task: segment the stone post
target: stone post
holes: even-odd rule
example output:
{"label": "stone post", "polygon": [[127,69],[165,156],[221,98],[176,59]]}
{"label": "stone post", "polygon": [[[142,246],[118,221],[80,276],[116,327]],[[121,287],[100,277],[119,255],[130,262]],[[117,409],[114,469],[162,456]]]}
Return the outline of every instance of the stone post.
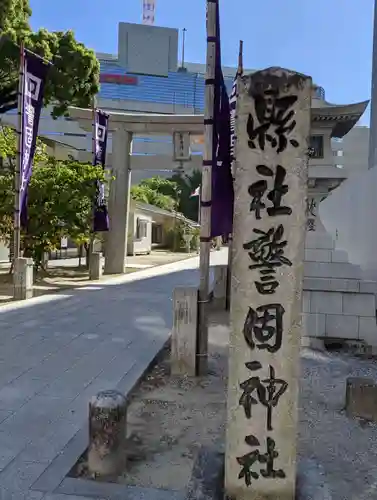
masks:
{"label": "stone post", "polygon": [[173,293],[173,327],[171,341],[171,373],[174,375],[180,375],[195,376],[197,364],[196,362],[197,346],[198,312],[198,289],[194,287],[176,287]]}
{"label": "stone post", "polygon": [[103,269],[102,268],[102,254],[99,252],[92,252],[90,256],[89,269],[89,279],[92,280],[98,280],[101,278]]}
{"label": "stone post", "polygon": [[306,221],[307,161],[308,138],[310,129],[311,78],[280,68],[271,68],[242,77],[237,106],[236,134],[237,138],[233,255],[232,274],[231,329],[229,362],[228,417],[226,455],[226,494],[233,500],[294,500],[296,475],[296,438],[303,265]]}
{"label": "stone post", "polygon": [[122,471],[125,464],[126,415],[127,413],[127,401],[124,395],[114,390],[100,391],[91,401],[89,407],[89,437],[88,460],[88,468],[90,473],[99,476],[106,477],[119,475]]}
{"label": "stone post", "polygon": [[216,266],[213,268],[214,272],[214,280],[213,299],[215,306],[220,309],[226,309],[227,293],[228,265],[222,265],[220,266]]}
{"label": "stone post", "polygon": [[33,295],[33,284],[34,266],[32,258],[16,258],[14,265],[14,300],[23,300],[31,298]]}
{"label": "stone post", "polygon": [[125,272],[127,250],[128,220],[130,200],[131,174],[131,157],[130,153],[131,149],[132,135],[129,131],[123,129],[119,129],[112,132],[112,174],[116,179],[110,181],[109,206],[109,230],[106,236],[105,263],[105,274],[121,274]]}

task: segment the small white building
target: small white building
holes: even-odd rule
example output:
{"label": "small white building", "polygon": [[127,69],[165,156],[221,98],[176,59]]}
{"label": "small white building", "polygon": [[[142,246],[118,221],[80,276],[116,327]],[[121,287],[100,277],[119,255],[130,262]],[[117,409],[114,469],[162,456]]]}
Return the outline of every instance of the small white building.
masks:
{"label": "small white building", "polygon": [[197,223],[184,217],[182,214],[165,210],[155,206],[139,202],[131,201],[128,232],[127,251],[128,255],[148,254],[155,248],[168,248],[171,244],[172,233],[179,223],[184,222],[187,226],[192,228],[199,227]]}

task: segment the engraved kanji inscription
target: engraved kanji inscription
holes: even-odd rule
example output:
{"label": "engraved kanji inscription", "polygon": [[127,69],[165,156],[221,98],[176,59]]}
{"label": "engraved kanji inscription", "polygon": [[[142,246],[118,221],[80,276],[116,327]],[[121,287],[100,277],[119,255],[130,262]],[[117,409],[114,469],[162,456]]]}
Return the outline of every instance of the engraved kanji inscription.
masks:
{"label": "engraved kanji inscription", "polygon": [[284,256],[284,250],[288,242],[283,239],[284,233],[284,228],[281,224],[276,229],[271,227],[267,232],[257,229],[252,230],[257,236],[256,238],[243,245],[243,248],[248,251],[248,255],[253,263],[249,267],[250,270],[259,269],[260,275],[260,281],[255,281],[255,285],[259,293],[265,295],[274,293],[279,284],[275,277],[276,269],[284,265],[292,266],[292,262],[288,258]]}
{"label": "engraved kanji inscription", "polygon": [[307,220],[307,231],[314,231],[316,230],[315,219],[311,218],[310,218],[308,219]]}
{"label": "engraved kanji inscription", "polygon": [[[277,165],[275,174],[271,168],[265,165],[257,165],[256,169],[259,174],[264,177],[274,177],[274,181],[273,188],[268,192],[266,197],[272,204],[272,206],[268,206],[267,213],[270,216],[291,215],[292,211],[291,207],[282,205],[283,196],[288,193],[288,185],[284,183],[286,175],[286,170],[281,165]],[[268,183],[266,179],[262,179],[250,185],[248,191],[252,199],[250,206],[250,211],[255,213],[256,219],[261,220],[261,211],[266,208],[264,196],[268,188]]]}
{"label": "engraved kanji inscription", "polygon": [[[252,419],[252,409],[253,405],[261,404],[267,408],[267,419],[266,426],[268,431],[272,431],[272,411],[278,404],[281,397],[286,391],[288,387],[288,383],[284,380],[275,377],[275,370],[270,364],[269,369],[269,378],[262,379],[258,376],[251,377],[240,384],[240,388],[244,391],[243,392],[238,403],[244,408],[246,419]],[[262,365],[257,361],[245,363],[246,368],[252,372],[262,369]]]}
{"label": "engraved kanji inscription", "polygon": [[316,214],[317,204],[315,199],[314,199],[307,200],[306,214],[307,218],[307,230],[310,231],[315,231],[316,229],[316,221],[315,223]]}
{"label": "engraved kanji inscription", "polygon": [[[257,480],[261,476],[264,478],[275,478],[282,479],[286,477],[285,472],[281,469],[274,470],[274,462],[277,457],[278,459],[279,454],[276,450],[276,442],[270,437],[266,437],[266,452],[261,454],[260,449],[256,449],[246,454],[241,457],[237,457],[237,461],[241,468],[238,478],[244,480],[247,487],[251,486],[252,482],[252,479]],[[261,446],[259,441],[254,435],[249,435],[245,437],[245,443],[252,448],[258,448]],[[255,471],[257,464],[265,464],[265,468],[258,468],[258,472]]]}
{"label": "engraved kanji inscription", "polygon": [[299,145],[298,141],[289,137],[296,126],[296,120],[294,119],[295,111],[291,109],[297,100],[297,95],[292,95],[280,97],[277,89],[269,89],[264,92],[254,96],[255,110],[255,117],[250,113],[248,118],[247,127],[247,132],[249,139],[248,144],[251,149],[256,149],[258,145],[263,152],[267,142],[278,153],[283,152],[289,144],[297,148]]}
{"label": "engraved kanji inscription", "polygon": [[283,318],[285,311],[284,307],[280,304],[274,303],[270,304],[262,305],[254,309],[250,306],[245,321],[243,331],[244,338],[249,347],[253,350],[256,348],[264,350],[265,349],[271,353],[276,353],[280,349],[282,344],[283,324]]}

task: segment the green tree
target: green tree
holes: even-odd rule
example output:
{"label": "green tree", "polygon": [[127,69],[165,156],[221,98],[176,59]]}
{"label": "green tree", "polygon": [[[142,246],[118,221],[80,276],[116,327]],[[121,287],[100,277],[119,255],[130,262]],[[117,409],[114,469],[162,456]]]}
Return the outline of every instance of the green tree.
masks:
{"label": "green tree", "polygon": [[[37,268],[41,265],[43,254],[58,247],[63,236],[69,236],[73,239],[83,241],[89,241],[96,179],[104,180],[103,168],[71,161],[57,161],[50,158],[47,164],[35,165],[28,189],[28,225],[27,232],[22,231],[21,244],[25,255],[33,257]],[[13,176],[12,172],[3,172],[0,176],[0,236],[8,241],[12,238],[13,228],[13,205],[14,201]]]}
{"label": "green tree", "polygon": [[0,114],[13,108],[17,93],[19,62],[19,50],[17,45],[24,40],[25,47],[43,57],[54,65],[50,69],[45,91],[44,104],[53,104],[53,116],[55,117],[67,114],[68,106],[89,107],[93,97],[99,91],[99,76],[100,66],[93,50],[87,48],[81,43],[77,42],[72,31],[60,32],[50,32],[44,29],[32,33],[29,22],[31,11],[28,0],[0,0],[0,70]]}
{"label": "green tree", "polygon": [[[0,124],[0,171],[7,170],[14,172],[16,164],[17,140],[17,135],[15,131],[9,127]],[[38,164],[47,162],[48,158],[46,151],[46,145],[42,141],[37,138],[37,141],[34,159],[34,163]]]}
{"label": "green tree", "polygon": [[180,192],[178,210],[186,217],[194,221],[198,221],[199,207],[199,197],[191,197],[191,195],[197,188],[201,183],[201,173],[199,170],[195,170],[189,175],[185,175],[175,174],[169,181],[175,183]]}
{"label": "green tree", "polygon": [[131,187],[131,197],[136,201],[149,204],[169,211],[176,209],[179,201],[178,196],[177,184],[168,180],[157,176],[143,180],[137,185]]}

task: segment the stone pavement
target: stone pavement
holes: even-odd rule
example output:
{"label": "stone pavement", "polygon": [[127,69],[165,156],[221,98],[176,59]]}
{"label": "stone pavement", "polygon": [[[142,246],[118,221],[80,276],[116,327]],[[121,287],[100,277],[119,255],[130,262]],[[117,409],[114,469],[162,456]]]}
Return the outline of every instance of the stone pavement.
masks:
{"label": "stone pavement", "polygon": [[[138,373],[143,371],[168,338],[172,323],[172,291],[175,286],[198,284],[198,257],[107,280],[99,284],[35,298],[26,302],[12,303],[0,307],[0,500],[73,500],[78,497],[39,492],[32,487],[85,423],[90,397],[101,389],[130,386]],[[226,249],[212,253],[211,264],[225,264],[227,260]]]}

